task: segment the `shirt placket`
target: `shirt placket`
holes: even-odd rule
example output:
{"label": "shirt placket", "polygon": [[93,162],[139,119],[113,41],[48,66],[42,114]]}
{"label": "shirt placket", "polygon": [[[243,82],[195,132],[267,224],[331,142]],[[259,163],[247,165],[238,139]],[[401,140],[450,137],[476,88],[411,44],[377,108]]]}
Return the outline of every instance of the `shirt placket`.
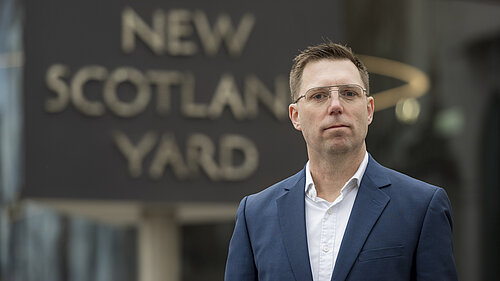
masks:
{"label": "shirt placket", "polygon": [[319,272],[320,280],[327,280],[331,274],[333,266],[334,243],[335,239],[337,220],[337,215],[335,211],[335,206],[330,206],[326,211],[324,216],[322,220],[321,235],[319,268]]}

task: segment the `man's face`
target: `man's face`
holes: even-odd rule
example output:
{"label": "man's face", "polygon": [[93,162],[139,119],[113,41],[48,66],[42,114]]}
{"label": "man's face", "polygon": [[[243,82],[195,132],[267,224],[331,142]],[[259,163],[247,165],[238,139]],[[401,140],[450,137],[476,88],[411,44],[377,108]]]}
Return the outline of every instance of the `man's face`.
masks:
{"label": "man's face", "polygon": [[[323,104],[311,103],[302,97],[297,103],[289,105],[289,116],[295,128],[303,133],[309,153],[315,153],[319,155],[356,153],[366,149],[365,142],[368,126],[372,122],[374,107],[374,101],[372,97],[367,97],[363,94],[360,98],[348,102],[339,98],[337,88],[332,88],[331,98]],[[358,69],[350,60],[333,60],[325,59],[308,63],[304,69],[298,96],[303,95],[309,88],[348,84],[356,84],[364,87]]]}

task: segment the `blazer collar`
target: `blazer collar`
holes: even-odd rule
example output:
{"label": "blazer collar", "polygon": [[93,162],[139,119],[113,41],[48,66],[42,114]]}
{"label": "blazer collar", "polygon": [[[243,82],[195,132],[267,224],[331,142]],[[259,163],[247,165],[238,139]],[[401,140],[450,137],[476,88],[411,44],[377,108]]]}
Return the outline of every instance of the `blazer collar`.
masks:
{"label": "blazer collar", "polygon": [[[333,281],[345,280],[372,228],[390,199],[380,188],[390,185],[390,181],[385,174],[385,168],[379,164],[369,155],[368,165],[365,171],[349,220],[343,239],[332,277]],[[303,281],[313,281],[310,264],[306,233],[304,188],[305,184],[305,168],[298,173],[291,177],[288,185],[283,186],[284,194],[276,199],[279,223],[285,249],[296,280]]]}
{"label": "blazer collar", "polygon": [[304,197],[305,175],[305,168],[290,179],[292,184],[284,186],[284,194],[276,199],[279,223],[284,245],[291,268],[296,280],[301,281],[313,281],[308,251],[305,220],[305,202]]}
{"label": "blazer collar", "polygon": [[332,281],[342,281],[346,279],[364,244],[368,236],[376,222],[390,200],[390,197],[380,189],[391,184],[390,180],[386,175],[385,168],[379,164],[369,155],[369,162],[359,188],[342,242],[336,262],[332,277]]}

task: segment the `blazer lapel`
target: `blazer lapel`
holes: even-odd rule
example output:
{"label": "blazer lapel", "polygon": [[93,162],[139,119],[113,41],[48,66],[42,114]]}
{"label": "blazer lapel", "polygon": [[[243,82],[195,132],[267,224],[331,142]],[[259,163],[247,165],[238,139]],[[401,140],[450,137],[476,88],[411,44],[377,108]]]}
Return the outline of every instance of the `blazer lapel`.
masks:
{"label": "blazer lapel", "polygon": [[348,223],[342,242],[336,262],[331,281],[344,281],[351,269],[370,232],[390,199],[389,196],[379,189],[390,184],[390,180],[386,177],[382,167],[370,156],[368,165],[361,183]]}
{"label": "blazer lapel", "polygon": [[284,245],[294,276],[297,281],[313,281],[311,272],[307,242],[305,220],[305,203],[304,199],[305,177],[305,169],[299,175],[298,179],[294,185],[290,187],[285,187],[285,194],[276,199],[278,211],[279,223]]}

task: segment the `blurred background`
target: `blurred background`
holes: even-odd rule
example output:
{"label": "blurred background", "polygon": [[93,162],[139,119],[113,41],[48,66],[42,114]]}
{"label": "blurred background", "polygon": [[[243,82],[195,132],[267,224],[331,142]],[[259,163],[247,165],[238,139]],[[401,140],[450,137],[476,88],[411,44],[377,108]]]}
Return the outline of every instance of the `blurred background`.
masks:
{"label": "blurred background", "polygon": [[301,169],[307,160],[304,142],[288,121],[289,92],[287,81],[292,58],[307,46],[330,40],[350,46],[365,62],[371,74],[370,88],[376,102],[376,114],[367,139],[368,151],[384,165],[445,188],[453,205],[455,255],[460,281],[496,280],[500,274],[498,254],[500,250],[500,183],[500,2],[483,0],[415,0],[249,1],[241,3],[229,0],[213,1],[190,0],[176,1],[142,0],[30,1],[0,0],[0,280],[17,281],[136,281],[201,281],[222,280],[229,241],[232,233],[237,205],[244,195],[255,193]]}

